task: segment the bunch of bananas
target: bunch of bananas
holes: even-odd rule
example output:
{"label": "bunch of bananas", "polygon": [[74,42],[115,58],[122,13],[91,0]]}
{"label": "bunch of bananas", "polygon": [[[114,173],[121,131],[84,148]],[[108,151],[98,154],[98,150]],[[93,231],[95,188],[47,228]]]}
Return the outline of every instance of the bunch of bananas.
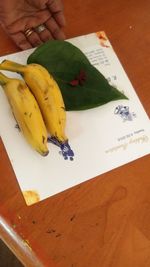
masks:
{"label": "bunch of bananas", "polygon": [[57,84],[53,78],[45,68],[38,64],[34,64],[24,65],[13,62],[8,60],[4,60],[0,65],[0,69],[20,73],[24,80],[9,78],[0,72],[0,83],[4,90],[11,106],[13,114],[16,119],[20,129],[23,133],[26,139],[31,146],[38,152],[45,157],[49,153],[47,145],[47,130],[51,137],[56,139],[58,142],[63,143],[67,142],[67,138],[65,134],[66,116],[65,108],[63,99],[59,88]]}

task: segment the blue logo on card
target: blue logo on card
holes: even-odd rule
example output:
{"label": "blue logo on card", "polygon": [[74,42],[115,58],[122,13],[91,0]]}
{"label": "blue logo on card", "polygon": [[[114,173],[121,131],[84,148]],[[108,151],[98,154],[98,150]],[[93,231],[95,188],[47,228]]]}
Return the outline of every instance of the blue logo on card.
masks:
{"label": "blue logo on card", "polygon": [[129,106],[118,105],[115,109],[114,112],[115,115],[119,115],[123,120],[124,122],[127,121],[132,121],[136,116],[137,115],[133,112],[130,112],[129,107]]}
{"label": "blue logo on card", "polygon": [[60,149],[59,154],[62,155],[65,160],[71,159],[69,160],[73,161],[74,159],[74,153],[69,144],[68,141],[67,141],[63,143],[59,142],[55,137],[48,137],[48,142],[50,142],[59,147]]}

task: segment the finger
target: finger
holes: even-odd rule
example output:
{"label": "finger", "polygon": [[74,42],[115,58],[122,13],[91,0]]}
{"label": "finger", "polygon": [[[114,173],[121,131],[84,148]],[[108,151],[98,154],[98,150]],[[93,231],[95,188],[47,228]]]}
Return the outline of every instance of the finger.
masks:
{"label": "finger", "polygon": [[63,5],[61,0],[48,0],[47,3],[48,8],[54,13],[56,12],[63,11]]}
{"label": "finger", "polygon": [[30,35],[26,37],[31,45],[33,46],[31,47],[36,47],[43,43],[39,35],[34,31],[30,34]]}
{"label": "finger", "polygon": [[65,39],[65,35],[63,31],[61,29],[56,22],[52,16],[48,21],[45,22],[45,24],[47,28],[51,33],[54,39],[63,40]]}
{"label": "finger", "polygon": [[19,32],[18,33],[12,34],[10,34],[10,36],[11,38],[20,49],[25,50],[31,48],[32,48],[32,46],[29,41],[28,41],[23,33]]}
{"label": "finger", "polygon": [[53,16],[58,24],[62,27],[66,26],[66,21],[63,13],[61,12],[56,12],[58,13],[54,13]]}
{"label": "finger", "polygon": [[58,24],[62,27],[64,27],[66,24],[66,22],[63,11],[63,6],[62,1],[58,0],[54,0],[54,1],[49,0],[47,4],[48,7],[53,16]]}
{"label": "finger", "polygon": [[34,28],[41,24],[45,23],[50,17],[51,15],[49,11],[50,10],[45,10],[37,12],[36,13],[36,14],[32,16],[26,16],[16,21],[10,25],[7,25],[7,30],[11,33],[13,34],[19,32],[23,32],[28,29],[30,28]]}
{"label": "finger", "polygon": [[50,40],[54,39],[50,31],[46,28],[42,31],[40,32],[38,32],[38,26],[36,31],[36,28],[35,30],[39,36],[42,41],[45,42],[49,40]]}

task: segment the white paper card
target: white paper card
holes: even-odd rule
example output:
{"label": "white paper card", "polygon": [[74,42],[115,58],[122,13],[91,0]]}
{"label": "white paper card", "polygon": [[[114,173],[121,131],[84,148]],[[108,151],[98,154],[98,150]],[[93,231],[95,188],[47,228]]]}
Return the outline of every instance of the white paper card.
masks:
{"label": "white paper card", "polygon": [[[108,80],[112,84],[125,94],[130,100],[119,100],[110,102],[102,106],[88,110],[80,111],[67,112],[67,125],[66,132],[69,139],[69,143],[74,152],[74,160],[64,160],[58,147],[49,142],[49,148],[50,154],[46,157],[42,157],[27,144],[22,134],[14,127],[16,123],[14,119],[9,105],[3,90],[0,90],[0,133],[14,171],[27,205],[30,205],[67,189],[113,169],[150,153],[150,126],[149,119],[135,91],[104,32],[98,32],[70,39],[68,41],[75,45],[83,51],[90,61]],[[0,62],[4,59],[9,59],[23,64],[26,63],[28,57],[35,49],[31,49],[26,51],[13,54],[0,58]],[[20,77],[19,75],[9,72],[5,72],[10,77]]]}

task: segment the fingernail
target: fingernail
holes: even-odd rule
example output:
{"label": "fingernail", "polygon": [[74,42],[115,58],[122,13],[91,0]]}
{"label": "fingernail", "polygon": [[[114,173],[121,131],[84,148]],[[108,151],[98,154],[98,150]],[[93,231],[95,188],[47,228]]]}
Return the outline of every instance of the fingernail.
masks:
{"label": "fingernail", "polygon": [[62,32],[61,32],[58,38],[58,39],[63,40],[67,39],[66,38],[65,34]]}
{"label": "fingernail", "polygon": [[30,45],[24,45],[26,44],[22,45],[24,44],[20,44],[18,45],[21,50],[26,50],[32,48],[32,46]]}
{"label": "fingernail", "polygon": [[34,47],[40,46],[43,42],[42,41],[38,41],[34,43]]}

